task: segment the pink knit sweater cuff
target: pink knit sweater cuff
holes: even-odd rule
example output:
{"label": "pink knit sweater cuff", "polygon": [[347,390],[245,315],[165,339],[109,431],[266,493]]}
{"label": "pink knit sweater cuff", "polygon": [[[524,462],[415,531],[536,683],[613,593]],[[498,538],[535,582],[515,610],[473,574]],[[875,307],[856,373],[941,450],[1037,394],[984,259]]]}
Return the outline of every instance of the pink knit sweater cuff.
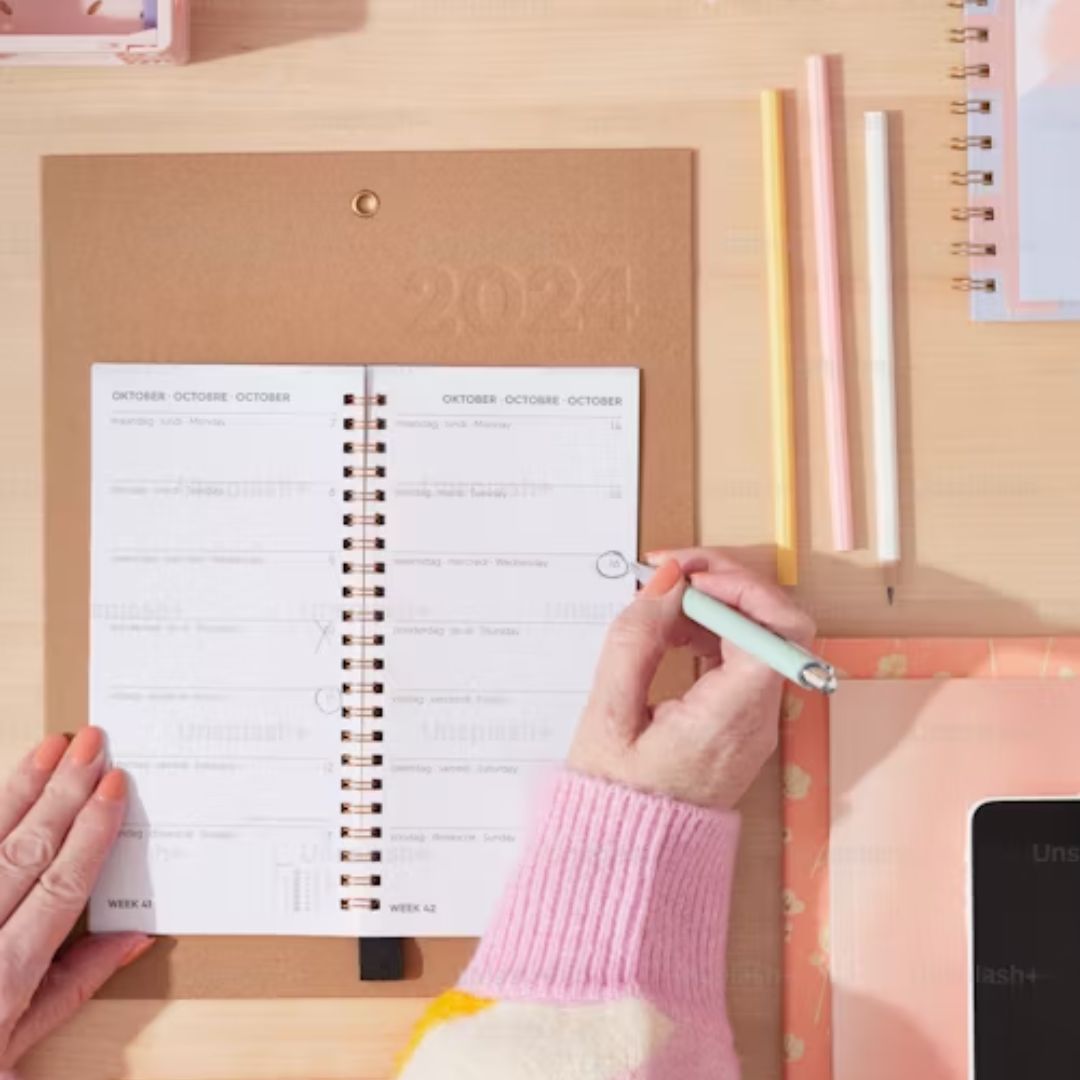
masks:
{"label": "pink knit sweater cuff", "polygon": [[461,987],[480,996],[564,1002],[609,999],[633,994],[660,1001],[670,1012],[705,1019],[723,1016],[726,936],[739,823],[736,813],[708,810],[563,771],[547,791],[531,841],[493,923],[463,977]]}

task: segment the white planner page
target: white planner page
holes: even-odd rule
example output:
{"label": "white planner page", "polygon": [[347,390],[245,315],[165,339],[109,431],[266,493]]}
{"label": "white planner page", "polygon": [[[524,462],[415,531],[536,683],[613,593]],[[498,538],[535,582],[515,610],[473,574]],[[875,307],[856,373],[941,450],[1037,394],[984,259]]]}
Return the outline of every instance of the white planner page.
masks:
{"label": "white planner page", "polygon": [[112,757],[129,772],[133,794],[126,824],[91,902],[92,929],[211,934],[349,934],[360,916],[340,910],[340,773],[343,397],[363,390],[363,368],[98,365],[93,370],[91,722],[105,728]]}
{"label": "white planner page", "polygon": [[606,625],[634,592],[624,555],[637,550],[638,372],[624,369],[440,369],[98,365],[93,390],[91,721],[105,728],[112,759],[130,773],[133,795],[127,822],[90,905],[92,927],[184,934],[469,935],[481,932],[518,851],[532,791],[564,756],[586,694]]}
{"label": "white planner page", "polygon": [[385,491],[382,526],[385,597],[372,603],[385,613],[381,696],[383,716],[362,723],[382,733],[381,814],[379,910],[365,917],[365,932],[389,935],[466,936],[482,933],[519,849],[533,790],[564,758],[587,693],[606,626],[635,591],[624,558],[637,550],[639,373],[633,369],[371,368],[369,390],[386,398],[373,412],[385,419],[383,464],[386,476],[370,482]]}

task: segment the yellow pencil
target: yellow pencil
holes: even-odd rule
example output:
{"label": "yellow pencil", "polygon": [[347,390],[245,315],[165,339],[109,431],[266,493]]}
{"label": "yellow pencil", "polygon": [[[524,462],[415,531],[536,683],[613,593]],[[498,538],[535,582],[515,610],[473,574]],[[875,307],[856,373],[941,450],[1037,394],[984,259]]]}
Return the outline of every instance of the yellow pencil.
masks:
{"label": "yellow pencil", "polygon": [[773,457],[773,493],[778,581],[783,585],[796,585],[798,576],[794,410],[790,299],[790,280],[783,99],[780,91],[768,90],[761,94],[765,204],[765,220],[770,354]]}

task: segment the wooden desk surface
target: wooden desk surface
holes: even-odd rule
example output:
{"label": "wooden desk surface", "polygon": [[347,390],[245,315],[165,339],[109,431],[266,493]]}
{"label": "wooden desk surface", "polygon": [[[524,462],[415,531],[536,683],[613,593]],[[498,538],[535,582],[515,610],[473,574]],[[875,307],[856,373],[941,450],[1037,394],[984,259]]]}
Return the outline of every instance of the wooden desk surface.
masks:
{"label": "wooden desk surface", "polygon": [[[0,70],[0,716],[0,758],[5,764],[40,731],[42,639],[38,158],[49,153],[503,147],[684,146],[699,150],[699,357],[701,534],[706,541],[750,548],[749,559],[768,568],[771,523],[757,91],[767,85],[802,87],[804,55],[818,50],[843,56],[846,161],[841,163],[841,206],[847,209],[845,272],[851,279],[851,383],[860,542],[867,544],[869,413],[863,266],[861,112],[882,107],[903,114],[898,160],[900,391],[906,560],[898,605],[890,610],[867,552],[844,558],[830,556],[812,280],[805,128],[800,126],[795,283],[804,538],[802,594],[825,633],[1054,633],[1080,624],[1080,574],[1073,572],[1080,543],[1080,331],[1070,326],[974,327],[948,281],[960,269],[950,254],[952,190],[948,67],[957,58],[945,35],[956,14],[938,2],[823,0],[492,0],[195,0],[195,63],[183,69]],[[386,1077],[419,1001],[96,1003],[28,1063],[28,1080],[77,1075],[87,1080],[320,1080]],[[747,1080],[777,1076],[776,772],[764,777],[749,804],[730,978]]]}

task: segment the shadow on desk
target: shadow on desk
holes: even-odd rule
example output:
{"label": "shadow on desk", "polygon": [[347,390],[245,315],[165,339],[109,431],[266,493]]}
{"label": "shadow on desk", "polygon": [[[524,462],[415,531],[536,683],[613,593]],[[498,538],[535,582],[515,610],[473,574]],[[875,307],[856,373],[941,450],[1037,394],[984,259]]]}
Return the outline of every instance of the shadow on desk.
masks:
{"label": "shadow on desk", "polygon": [[367,20],[368,0],[307,0],[299,4],[292,0],[216,0],[212,3],[195,1],[192,17],[191,62],[195,63],[287,45],[299,41],[348,33],[361,29]]}
{"label": "shadow on desk", "polygon": [[[154,995],[155,1000],[113,1002],[100,1000],[90,1001],[71,1021],[49,1037],[18,1064],[18,1080],[57,1080],[69,1077],[81,1080],[113,1080],[131,1075],[128,1065],[128,1048],[165,1008],[169,995],[167,965],[160,965],[156,970],[161,973],[145,984],[147,993]],[[175,943],[162,938],[150,953],[169,951]],[[137,971],[139,961],[126,970]]]}

